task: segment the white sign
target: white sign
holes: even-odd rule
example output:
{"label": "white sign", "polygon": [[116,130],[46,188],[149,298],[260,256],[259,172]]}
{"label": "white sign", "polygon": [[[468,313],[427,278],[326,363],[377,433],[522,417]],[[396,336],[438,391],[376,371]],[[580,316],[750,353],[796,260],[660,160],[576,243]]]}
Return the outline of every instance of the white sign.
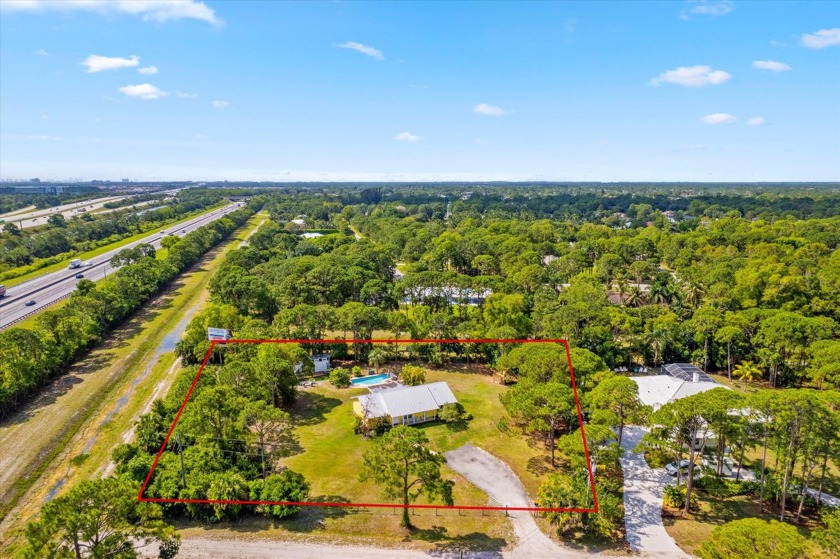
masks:
{"label": "white sign", "polygon": [[229,340],[231,335],[229,330],[225,329],[218,328],[214,328],[210,327],[208,330],[208,340],[212,341],[215,340]]}

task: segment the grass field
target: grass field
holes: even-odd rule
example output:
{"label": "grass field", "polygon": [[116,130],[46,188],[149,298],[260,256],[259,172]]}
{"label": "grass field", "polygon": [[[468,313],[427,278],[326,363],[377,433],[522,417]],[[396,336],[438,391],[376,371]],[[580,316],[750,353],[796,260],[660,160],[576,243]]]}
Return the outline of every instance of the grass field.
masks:
{"label": "grass field", "polygon": [[[64,260],[55,264],[41,268],[13,278],[3,280],[2,283],[8,288],[33,279],[47,273],[58,271],[67,267],[71,259],[76,258],[87,260],[142,239],[152,234],[158,227],[163,228],[168,228],[174,225],[177,225],[203,214],[208,213],[223,206],[223,202],[210,207],[189,214],[176,220],[159,225],[146,231],[97,248],[93,250],[83,253],[69,256]],[[13,272],[15,270],[7,270],[4,274]]]}
{"label": "grass field", "polygon": [[241,241],[265,216],[254,216],[230,239],[209,253],[194,267],[180,276],[167,292],[150,303],[114,332],[66,375],[48,387],[42,397],[0,425],[0,450],[5,457],[13,457],[0,474],[0,493],[3,497],[4,522],[0,526],[0,541],[18,548],[23,524],[35,514],[49,492],[57,487],[64,489],[80,480],[104,472],[109,463],[112,449],[128,436],[138,414],[157,396],[162,396],[175,376],[174,354],[160,351],[165,335],[200,306],[205,298],[207,284],[227,253],[238,246]]}

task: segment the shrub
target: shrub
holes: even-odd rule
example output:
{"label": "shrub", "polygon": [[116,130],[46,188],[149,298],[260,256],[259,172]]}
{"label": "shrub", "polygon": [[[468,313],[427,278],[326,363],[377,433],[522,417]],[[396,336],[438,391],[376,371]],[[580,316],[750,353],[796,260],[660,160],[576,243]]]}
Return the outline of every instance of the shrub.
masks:
{"label": "shrub", "polygon": [[730,479],[722,478],[715,475],[706,475],[699,479],[695,480],[694,485],[697,489],[715,497],[729,497],[754,493],[759,485],[755,482],[745,481],[737,481]]}
{"label": "shrub", "polygon": [[828,552],[836,556],[840,556],[840,509],[829,510],[825,509],[822,513],[822,519],[826,527],[816,529],[812,532],[812,536],[815,541]]}
{"label": "shrub", "polygon": [[[667,485],[664,491],[663,502],[665,506],[672,508],[682,508],[685,504],[685,499],[686,489],[684,485],[675,486],[673,485]],[[692,492],[691,505],[693,507],[697,505],[697,500],[696,493]]]}
{"label": "shrub", "polygon": [[438,418],[445,423],[452,423],[462,421],[468,421],[472,419],[472,416],[466,412],[462,404],[455,402],[457,403],[444,404],[438,413]]}
{"label": "shrub", "polygon": [[[256,480],[251,483],[250,490],[251,500],[283,502],[298,502],[307,501],[309,494],[309,485],[302,474],[287,469],[278,474],[269,475],[265,480]],[[300,510],[300,506],[284,505],[260,505],[256,511],[281,519],[296,515]]]}
{"label": "shrub", "polygon": [[400,380],[405,384],[411,386],[415,386],[422,385],[426,380],[425,370],[421,367],[413,365],[405,365],[402,369],[399,375]]}
{"label": "shrub", "polygon": [[793,526],[775,521],[768,522],[757,518],[747,518],[726,523],[714,529],[709,540],[703,543],[699,551],[699,556],[703,559],[765,559],[771,557],[775,559],[797,559],[806,557],[807,549],[807,541]]}
{"label": "shrub", "polygon": [[381,417],[368,419],[367,422],[361,418],[357,417],[354,429],[355,434],[360,434],[367,438],[374,436],[380,436],[384,434],[393,427],[389,416],[385,416]]}
{"label": "shrub", "polygon": [[330,383],[334,386],[338,388],[345,388],[350,386],[350,373],[346,369],[342,368],[335,368],[330,371],[329,378]]}
{"label": "shrub", "polygon": [[361,367],[357,365],[358,366],[353,366],[351,370],[353,376],[355,377],[359,377],[364,376],[364,372]]}

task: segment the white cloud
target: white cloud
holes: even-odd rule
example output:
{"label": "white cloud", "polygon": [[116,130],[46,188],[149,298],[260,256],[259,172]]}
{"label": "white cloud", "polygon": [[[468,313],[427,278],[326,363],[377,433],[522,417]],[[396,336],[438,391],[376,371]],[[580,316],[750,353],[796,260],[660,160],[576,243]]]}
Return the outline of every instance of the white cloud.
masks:
{"label": "white cloud", "polygon": [[749,126],[761,126],[767,123],[764,117],[759,116],[759,117],[750,118],[747,122],[748,127]]}
{"label": "white cloud", "polygon": [[407,131],[401,133],[394,137],[395,141],[408,142],[418,142],[422,138]]}
{"label": "white cloud", "polygon": [[728,124],[736,122],[737,118],[728,113],[714,113],[704,116],[700,120],[705,123],[714,125],[719,124]]}
{"label": "white cloud", "polygon": [[809,48],[818,49],[840,45],[840,28],[834,28],[830,29],[824,29],[811,33],[802,35],[801,40],[802,45]]}
{"label": "white cloud", "polygon": [[30,135],[25,138],[29,140],[42,141],[52,141],[57,142],[62,140],[63,138],[59,136],[41,135]]}
{"label": "white cloud", "polygon": [[49,57],[50,53],[43,49],[39,49],[33,52],[34,55],[45,57]]}
{"label": "white cloud", "polygon": [[137,69],[138,73],[145,75],[150,75],[157,74],[159,69],[155,66],[150,66],[148,67],[142,67]]}
{"label": "white cloud", "polygon": [[148,100],[155,100],[167,96],[168,93],[151,84],[145,83],[143,84],[129,85],[119,88],[120,92],[127,96]]}
{"label": "white cloud", "polygon": [[384,56],[380,50],[357,42],[349,41],[338,45],[336,45],[340,48],[350,49],[379,60],[384,60]]}
{"label": "white cloud", "polygon": [[691,15],[718,16],[722,16],[727,14],[733,10],[732,3],[730,0],[721,0],[717,1],[703,0],[692,0],[693,6],[682,11],[680,15],[681,19],[686,20],[690,19]]}
{"label": "white cloud", "polygon": [[706,16],[711,16],[715,17],[724,16],[732,11],[732,2],[729,0],[721,0],[717,1],[707,0],[692,0],[693,7],[684,9],[680,14],[680,19],[687,22],[693,15]]}
{"label": "white cloud", "polygon": [[114,57],[108,57],[96,55],[91,55],[79,64],[87,67],[87,73],[92,73],[123,68],[134,67],[139,66],[139,57],[133,54],[130,58]]}
{"label": "white cloud", "polygon": [[766,70],[777,72],[789,71],[793,69],[788,65],[784,63],[770,60],[764,61],[753,61],[752,66],[757,69]]}
{"label": "white cloud", "polygon": [[176,92],[176,96],[180,98],[189,99],[195,98],[198,97],[198,94],[185,92],[177,91]]}
{"label": "white cloud", "polygon": [[227,101],[223,100],[215,100],[211,103],[214,108],[221,109],[228,107],[231,104]]}
{"label": "white cloud", "polygon": [[164,22],[182,19],[193,19],[203,21],[215,25],[221,25],[221,21],[216,15],[214,10],[201,1],[195,0],[63,0],[59,1],[51,0],[4,0],[0,5],[0,9],[7,11],[17,11],[43,13],[52,11],[57,12],[82,11],[93,12],[102,15],[118,13],[140,17],[144,21]]}
{"label": "white cloud", "polygon": [[500,107],[484,103],[481,103],[473,107],[473,111],[476,113],[488,116],[503,116],[509,112]]}
{"label": "white cloud", "polygon": [[658,77],[651,80],[650,84],[658,86],[662,83],[672,83],[682,85],[688,87],[700,87],[710,85],[719,85],[724,83],[731,78],[731,74],[725,71],[719,70],[714,70],[710,67],[705,65],[697,65],[688,67],[681,67],[661,73]]}

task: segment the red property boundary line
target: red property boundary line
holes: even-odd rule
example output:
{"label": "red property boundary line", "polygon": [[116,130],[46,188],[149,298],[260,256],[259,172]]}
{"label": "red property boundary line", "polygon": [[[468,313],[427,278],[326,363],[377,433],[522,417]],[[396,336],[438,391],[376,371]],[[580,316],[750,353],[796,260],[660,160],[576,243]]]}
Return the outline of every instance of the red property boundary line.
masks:
{"label": "red property boundary line", "polygon": [[[467,510],[594,513],[600,512],[588,446],[585,434],[583,418],[567,339],[388,339],[358,340],[352,339],[308,340],[231,339],[224,341],[212,341],[186,395],[142,485],[137,500],[143,502],[168,503],[302,506],[319,507],[346,507]],[[438,505],[383,503],[353,503],[304,501],[300,502],[236,500],[152,498],[143,495],[177,425],[195,387],[213,352],[216,345],[237,344],[239,343],[280,343],[284,344],[349,343],[379,344],[386,343],[511,343],[559,343],[564,346],[568,365],[583,445],[589,482],[594,504],[591,508],[562,507],[558,508],[532,507],[502,507],[496,506]]]}

